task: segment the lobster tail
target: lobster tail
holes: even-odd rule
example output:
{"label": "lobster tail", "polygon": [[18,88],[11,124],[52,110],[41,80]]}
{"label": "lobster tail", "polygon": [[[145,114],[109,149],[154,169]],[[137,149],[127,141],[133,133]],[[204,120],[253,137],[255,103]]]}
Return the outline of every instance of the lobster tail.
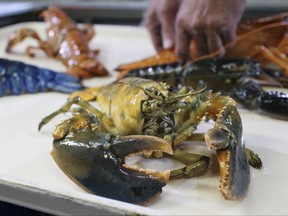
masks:
{"label": "lobster tail", "polygon": [[22,62],[16,61],[12,61],[5,59],[0,59],[0,96],[11,95],[18,95],[26,93],[33,93],[51,91],[56,91],[66,93],[71,93],[78,90],[84,89],[84,86],[80,83],[80,79],[65,73],[58,73],[47,69],[41,68],[31,65],[26,64]]}

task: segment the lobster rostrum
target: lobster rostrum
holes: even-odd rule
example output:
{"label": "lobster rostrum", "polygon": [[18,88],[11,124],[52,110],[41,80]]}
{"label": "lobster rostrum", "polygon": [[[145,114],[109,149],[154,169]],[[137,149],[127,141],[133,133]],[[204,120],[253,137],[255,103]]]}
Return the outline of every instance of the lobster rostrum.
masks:
{"label": "lobster rostrum", "polygon": [[[203,173],[209,165],[209,157],[184,151],[178,147],[183,141],[193,139],[193,133],[204,118],[215,121],[215,126],[202,137],[210,148],[215,150],[219,161],[221,177],[220,190],[225,199],[234,200],[241,199],[246,195],[250,181],[250,164],[259,169],[263,164],[258,156],[245,146],[242,134],[242,125],[240,116],[236,108],[236,103],[232,98],[206,91],[195,91],[184,88],[175,93],[168,84],[147,79],[131,77],[120,80],[105,86],[90,88],[79,92],[73,93],[62,107],[46,117],[39,123],[39,130],[52,119],[59,114],[73,110],[71,106],[76,104],[80,107],[71,119],[66,120],[57,126],[53,134],[54,139],[52,155],[60,168],[74,181],[91,192],[99,195],[134,203],[143,203],[150,199],[153,194],[148,195],[141,190],[159,187],[169,179],[198,176]],[[173,152],[172,158],[186,164],[183,168],[173,169],[169,171],[163,172],[149,170],[147,175],[147,170],[131,167],[125,163],[124,155],[140,150],[147,157],[162,157]],[[157,178],[161,177],[162,184],[151,181],[156,177],[149,173],[157,173]],[[126,195],[126,190],[134,194],[130,200]],[[88,102],[96,100],[99,109]],[[135,182],[142,182],[142,187],[134,186]],[[152,144],[147,139],[157,140]],[[115,172],[125,168],[125,172]],[[115,186],[120,191],[114,191]],[[146,176],[143,184],[142,177]],[[140,138],[136,140],[130,136]],[[156,150],[152,155],[151,150]],[[121,140],[126,144],[121,144]]]}
{"label": "lobster rostrum", "polygon": [[248,58],[212,58],[185,63],[175,62],[171,64],[167,64],[131,70],[123,77],[139,77],[162,81],[177,87],[189,86],[195,89],[204,88],[211,90],[215,93],[218,92],[223,95],[227,95],[233,98],[245,107],[252,110],[264,110],[274,115],[274,114],[283,117],[288,117],[288,95],[281,92],[270,91],[268,92],[263,89],[261,84],[266,85],[270,85],[281,86],[280,82],[264,72],[259,62]]}
{"label": "lobster rostrum", "polygon": [[76,91],[84,89],[84,87],[81,83],[80,79],[74,76],[64,73],[56,72],[45,68],[41,68],[18,61],[14,61],[0,58],[0,97],[8,95],[18,95],[26,93],[30,93],[31,94],[39,92],[55,91],[65,93],[72,93]]}
{"label": "lobster rostrum", "polygon": [[41,14],[47,27],[46,29],[47,41],[42,40],[35,30],[28,28],[23,28],[13,32],[9,37],[6,52],[11,53],[14,46],[21,42],[25,39],[29,37],[33,38],[39,43],[39,47],[34,47],[28,46],[25,53],[31,57],[35,56],[35,50],[39,49],[45,52],[50,57],[59,59],[67,68],[68,73],[81,78],[87,78],[95,76],[104,76],[108,75],[106,68],[96,58],[100,50],[90,50],[88,43],[94,37],[95,33],[93,27],[90,25],[86,25],[82,28],[79,28],[75,22],[65,13],[57,7],[51,6],[46,10],[44,10]]}

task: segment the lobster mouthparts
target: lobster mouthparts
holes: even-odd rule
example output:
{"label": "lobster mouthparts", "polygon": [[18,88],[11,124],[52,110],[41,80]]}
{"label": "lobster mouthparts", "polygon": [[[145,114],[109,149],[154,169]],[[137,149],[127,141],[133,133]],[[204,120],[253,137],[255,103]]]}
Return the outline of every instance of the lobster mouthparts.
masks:
{"label": "lobster mouthparts", "polygon": [[64,138],[58,139],[54,139],[52,155],[55,161],[65,174],[83,189],[94,194],[126,202],[141,204],[148,202],[161,193],[169,178],[170,172],[166,171],[161,172],[150,170],[132,168],[124,163],[126,155],[158,151],[172,154],[171,146],[164,140],[156,137],[150,136],[135,135],[131,136],[115,136],[93,131],[89,128],[85,128],[77,131],[68,133]]}

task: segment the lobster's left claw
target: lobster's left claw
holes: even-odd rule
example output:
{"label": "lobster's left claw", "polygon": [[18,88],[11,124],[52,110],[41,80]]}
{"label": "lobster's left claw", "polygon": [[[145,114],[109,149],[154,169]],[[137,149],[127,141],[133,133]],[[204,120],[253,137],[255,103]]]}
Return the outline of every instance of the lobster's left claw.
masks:
{"label": "lobster's left claw", "polygon": [[52,156],[57,164],[62,170],[69,177],[77,184],[84,189],[94,194],[114,199],[131,203],[146,203],[162,192],[162,188],[169,179],[170,171],[163,172],[136,168],[126,165],[124,157],[130,154],[134,154],[143,153],[147,151],[162,151],[172,155],[171,146],[164,140],[156,137],[136,135],[130,136],[114,136],[95,131],[88,127],[84,129],[79,129],[76,131],[71,131],[61,139],[54,139]]}
{"label": "lobster's left claw", "polygon": [[288,94],[287,94],[280,92],[275,92],[271,91],[269,92],[265,92],[260,96],[259,101],[259,107],[263,110],[276,115],[280,117],[284,117],[288,118]]}

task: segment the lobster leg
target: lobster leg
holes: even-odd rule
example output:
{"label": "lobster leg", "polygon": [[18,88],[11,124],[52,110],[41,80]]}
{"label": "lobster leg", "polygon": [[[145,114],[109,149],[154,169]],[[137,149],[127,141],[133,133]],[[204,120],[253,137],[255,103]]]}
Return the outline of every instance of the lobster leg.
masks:
{"label": "lobster leg", "polygon": [[35,50],[39,49],[44,51],[48,56],[53,57],[55,56],[52,49],[51,49],[46,41],[41,40],[41,39],[37,33],[34,30],[26,28],[24,28],[16,31],[12,34],[9,36],[8,43],[6,47],[6,51],[7,53],[11,53],[12,52],[12,48],[17,44],[21,42],[25,39],[29,37],[33,38],[34,39],[39,43],[39,47],[30,47],[32,46],[27,47],[26,52],[26,54],[32,57],[34,56],[34,52],[31,50]]}
{"label": "lobster leg", "polygon": [[247,52],[246,56],[248,56],[252,58],[258,59],[258,61],[260,61],[263,66],[271,62],[277,65],[287,73],[288,63],[287,59],[284,53],[281,52],[280,49],[274,47],[268,48],[266,46],[262,45],[257,45],[259,46],[255,46]]}
{"label": "lobster leg", "polygon": [[177,169],[172,170],[170,174],[170,179],[176,179],[185,177],[189,177],[188,178],[197,176],[202,173],[208,168],[210,158],[202,155],[190,153],[183,151],[179,149],[175,149],[173,152],[173,159],[175,159],[185,164],[185,167]]}
{"label": "lobster leg", "polygon": [[[258,163],[259,156],[256,154],[250,149],[246,147],[246,154],[249,164],[253,167],[258,168],[262,168],[260,167],[261,163]],[[193,133],[191,137],[188,139],[186,140],[195,141],[201,142],[202,140],[204,143],[205,139],[205,135],[204,133],[196,134],[198,133]]]}
{"label": "lobster leg", "polygon": [[100,111],[88,103],[88,102],[77,96],[73,98],[69,98],[67,102],[57,110],[46,117],[42,119],[43,120],[39,123],[38,130],[41,130],[42,127],[49,122],[58,115],[62,113],[69,112],[71,109],[72,105],[76,104],[80,106],[83,110],[85,110],[90,113],[91,113],[96,116],[97,116],[100,120],[103,115]]}

